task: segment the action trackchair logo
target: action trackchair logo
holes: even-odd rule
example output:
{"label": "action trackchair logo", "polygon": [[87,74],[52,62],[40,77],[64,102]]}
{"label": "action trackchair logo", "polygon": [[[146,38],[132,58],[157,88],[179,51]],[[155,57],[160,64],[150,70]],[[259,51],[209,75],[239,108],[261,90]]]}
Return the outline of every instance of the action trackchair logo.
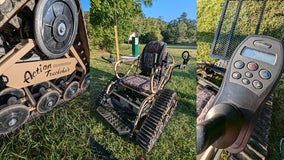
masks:
{"label": "action trackchair logo", "polygon": [[[5,84],[10,87],[17,88],[21,88],[26,87],[46,81],[52,80],[69,75],[73,73],[76,73],[76,66],[77,62],[76,58],[68,58],[68,60],[64,61],[61,60],[63,59],[58,59],[43,61],[37,61],[26,63],[17,63],[15,64],[5,71],[4,71],[2,75],[5,75],[7,80],[8,80]],[[19,75],[21,76],[19,79]]]}
{"label": "action trackchair logo", "polygon": [[53,76],[60,75],[66,73],[67,73],[71,70],[70,69],[69,67],[53,67],[58,69],[54,69],[56,70],[54,71],[52,66],[57,66],[55,65],[50,64],[46,65],[42,65],[40,64],[35,70],[31,71],[26,71],[24,74],[24,82],[26,83],[30,83],[30,81],[34,79],[38,76],[42,74],[44,74],[46,78],[51,77],[55,77]]}
{"label": "action trackchair logo", "polygon": [[43,73],[47,74],[48,77],[48,73],[51,71],[52,66],[51,64],[45,65],[42,66],[41,64],[33,71],[26,71],[24,74],[24,82],[26,83],[30,83],[30,80],[32,80],[38,76],[39,75]]}

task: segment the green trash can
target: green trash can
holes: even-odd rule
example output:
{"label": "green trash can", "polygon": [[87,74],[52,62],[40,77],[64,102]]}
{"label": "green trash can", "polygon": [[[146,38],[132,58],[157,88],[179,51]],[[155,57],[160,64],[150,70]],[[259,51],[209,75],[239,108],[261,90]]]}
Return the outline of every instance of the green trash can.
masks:
{"label": "green trash can", "polygon": [[135,57],[139,56],[138,55],[138,47],[139,41],[138,37],[132,37],[132,55]]}

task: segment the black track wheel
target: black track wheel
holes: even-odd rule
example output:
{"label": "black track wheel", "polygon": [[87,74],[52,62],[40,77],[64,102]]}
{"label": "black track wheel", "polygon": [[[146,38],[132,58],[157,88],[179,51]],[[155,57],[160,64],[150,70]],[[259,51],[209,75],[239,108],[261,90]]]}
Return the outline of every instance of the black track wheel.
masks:
{"label": "black track wheel", "polygon": [[79,83],[76,81],[74,81],[70,83],[65,90],[63,95],[63,99],[66,100],[70,100],[75,97],[76,94],[79,88]]}
{"label": "black track wheel", "polygon": [[21,103],[19,99],[24,97],[25,96],[25,92],[21,89],[11,88],[7,88],[3,90],[0,93],[0,106],[5,104],[8,105],[17,104]]}
{"label": "black track wheel", "polygon": [[0,110],[0,135],[4,135],[14,131],[18,128],[20,127],[28,120],[30,113],[29,109],[25,105],[19,104],[15,104],[13,105],[12,105]]}
{"label": "black track wheel", "polygon": [[53,83],[57,86],[62,84],[66,82],[67,80],[67,76],[63,76],[65,77],[61,77],[59,78],[54,80]]}
{"label": "black track wheel", "polygon": [[162,132],[168,121],[171,117],[177,105],[177,96],[176,92],[173,91],[168,89],[164,89],[164,90],[159,91],[155,97],[155,100],[153,106],[150,110],[145,120],[142,125],[136,138],[137,141],[140,146],[148,152],[150,151],[159,137]]}
{"label": "black track wheel", "polygon": [[58,58],[63,56],[70,48],[74,41],[76,37],[78,26],[77,6],[74,0],[40,0],[37,4],[35,11],[34,30],[35,39],[40,49],[44,54],[50,58]]}
{"label": "black track wheel", "polygon": [[91,74],[87,73],[84,78],[84,79],[81,84],[80,88],[83,90],[85,90],[89,87],[90,83],[90,75]]}
{"label": "black track wheel", "polygon": [[50,88],[50,83],[48,82],[43,82],[32,86],[31,91],[32,94],[40,92],[41,90],[45,90],[49,88]]}
{"label": "black track wheel", "polygon": [[42,95],[38,101],[37,106],[37,111],[40,113],[46,113],[52,110],[56,105],[59,100],[60,96],[58,92],[56,91],[50,91],[46,93],[43,96]]}

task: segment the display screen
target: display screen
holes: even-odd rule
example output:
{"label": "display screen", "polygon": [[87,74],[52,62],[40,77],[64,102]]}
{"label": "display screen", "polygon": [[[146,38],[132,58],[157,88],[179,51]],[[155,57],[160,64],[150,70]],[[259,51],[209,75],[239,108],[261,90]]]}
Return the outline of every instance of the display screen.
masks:
{"label": "display screen", "polygon": [[247,57],[255,59],[269,64],[274,65],[276,60],[276,56],[274,55],[262,52],[252,49],[248,48],[244,48],[242,51],[241,55]]}

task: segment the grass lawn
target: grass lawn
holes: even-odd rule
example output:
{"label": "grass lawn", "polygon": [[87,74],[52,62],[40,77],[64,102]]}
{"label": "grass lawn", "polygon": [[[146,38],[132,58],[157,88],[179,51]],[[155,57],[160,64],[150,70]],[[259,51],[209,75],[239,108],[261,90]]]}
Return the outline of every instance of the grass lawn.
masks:
{"label": "grass lawn", "polygon": [[[113,65],[101,59],[101,55],[107,57],[110,55],[101,51],[93,51],[91,54],[91,84],[90,88],[91,102],[91,118],[89,123],[92,125],[90,132],[92,137],[107,150],[113,154],[116,159],[134,159],[141,155],[147,159],[176,159],[174,160],[183,159],[195,159],[196,155],[195,151],[196,149],[196,109],[195,105],[196,97],[196,80],[195,76],[196,64],[196,50],[192,50],[185,48],[180,49],[175,47],[169,47],[167,51],[174,56],[177,65],[182,62],[181,53],[185,50],[189,50],[193,57],[190,61],[186,69],[183,70],[175,69],[171,81],[166,87],[177,92],[179,101],[178,102],[178,106],[174,114],[161,135],[159,139],[151,151],[147,153],[136,143],[134,135],[132,139],[127,136],[119,136],[116,132],[95,110],[96,107],[94,101],[99,92],[104,88],[107,83],[114,75]],[[131,45],[122,45],[120,48],[121,55],[131,55]],[[140,44],[139,49],[139,53],[141,53],[144,46]]]}
{"label": "grass lawn", "polygon": [[16,130],[16,132],[0,139],[0,159],[70,159],[84,159],[91,158],[90,150],[88,146],[88,140],[86,137],[89,131],[90,126],[89,111],[89,92],[84,92],[83,94],[62,106],[57,107],[50,112],[32,121],[27,123],[20,129]]}
{"label": "grass lawn", "polygon": [[284,76],[282,76],[279,83],[276,88],[275,91],[275,96],[274,100],[272,118],[270,132],[269,138],[268,151],[268,155],[267,159],[275,160],[277,159],[281,159],[281,156],[279,148],[281,147],[279,145],[281,138],[284,138]]}

